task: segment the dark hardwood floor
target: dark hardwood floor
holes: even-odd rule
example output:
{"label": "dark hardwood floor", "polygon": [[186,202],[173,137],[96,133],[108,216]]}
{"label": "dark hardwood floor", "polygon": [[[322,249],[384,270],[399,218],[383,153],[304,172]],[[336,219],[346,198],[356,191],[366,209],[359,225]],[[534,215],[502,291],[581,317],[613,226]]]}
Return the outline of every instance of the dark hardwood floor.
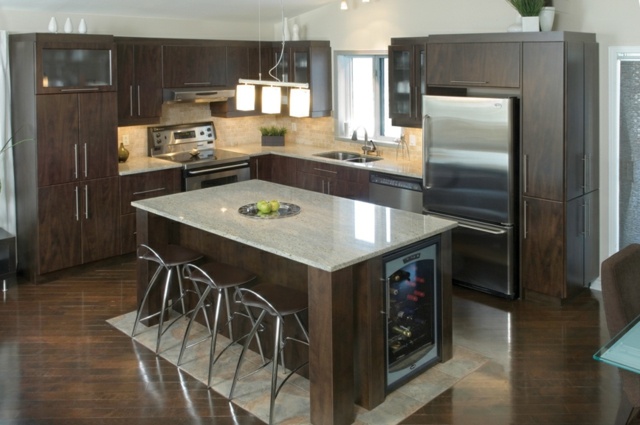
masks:
{"label": "dark hardwood floor", "polygon": [[[14,284],[4,293],[0,308],[0,424],[90,424],[94,425],[145,424],[256,424],[260,421],[141,346],[106,323],[106,319],[135,310],[134,259],[127,257],[108,264],[102,264],[67,273],[57,280],[36,286],[29,283]],[[592,354],[608,339],[599,292],[588,290],[564,306],[547,306],[525,301],[508,301],[456,287],[454,291],[454,343],[492,359],[482,367],[456,384],[403,422],[411,424],[613,424],[620,397],[617,369],[592,360]]]}

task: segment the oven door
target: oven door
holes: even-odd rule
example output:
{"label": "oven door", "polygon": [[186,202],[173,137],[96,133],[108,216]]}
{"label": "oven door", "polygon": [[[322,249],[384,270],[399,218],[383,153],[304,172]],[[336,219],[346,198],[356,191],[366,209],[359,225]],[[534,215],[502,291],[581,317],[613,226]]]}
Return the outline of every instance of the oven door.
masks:
{"label": "oven door", "polygon": [[188,191],[223,185],[243,181],[250,179],[250,169],[248,160],[238,163],[219,165],[213,165],[201,168],[184,170],[183,190]]}

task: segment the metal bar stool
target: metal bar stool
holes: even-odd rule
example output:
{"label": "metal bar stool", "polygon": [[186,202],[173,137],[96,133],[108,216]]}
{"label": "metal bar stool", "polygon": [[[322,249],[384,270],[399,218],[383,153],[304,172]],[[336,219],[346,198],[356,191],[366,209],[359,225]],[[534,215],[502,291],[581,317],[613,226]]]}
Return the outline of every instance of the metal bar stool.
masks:
{"label": "metal bar stool", "polygon": [[[255,308],[261,311],[253,327],[247,336],[240,355],[234,376],[229,396],[232,399],[240,371],[248,345],[259,329],[263,320],[267,314],[275,318],[274,335],[273,339],[274,347],[272,360],[263,363],[258,369],[244,376],[245,377],[254,373],[272,363],[271,391],[269,415],[269,424],[273,424],[275,400],[281,388],[292,375],[301,368],[308,364],[307,360],[289,372],[278,386],[278,361],[280,356],[284,368],[284,360],[281,354],[288,340],[309,346],[308,334],[300,319],[299,314],[308,308],[307,294],[291,288],[273,284],[260,284],[250,289],[244,288],[238,288],[241,303],[248,307]],[[306,340],[302,340],[291,337],[283,337],[283,330],[284,318],[293,315]]]}
{"label": "metal bar stool", "polygon": [[[197,304],[191,313],[183,339],[177,365],[181,365],[183,355],[186,349],[205,341],[211,337],[210,352],[210,358],[207,385],[210,386],[213,366],[217,359],[222,355],[225,350],[235,342],[233,338],[232,320],[237,316],[248,317],[254,326],[254,320],[247,306],[244,306],[246,313],[230,310],[229,289],[233,288],[237,291],[239,286],[255,280],[256,275],[245,270],[218,262],[210,262],[199,267],[190,263],[183,267],[183,276],[197,284],[203,284],[207,286],[201,294]],[[195,342],[188,343],[191,327],[199,312],[202,311],[207,321],[207,308],[211,306],[207,301],[211,292],[216,292],[216,297],[212,328],[209,326],[209,335]],[[223,299],[225,304],[230,343],[215,357],[215,352],[221,308]],[[260,353],[264,362],[264,357],[260,340],[256,337]]]}
{"label": "metal bar stool", "polygon": [[[185,264],[192,263],[203,257],[201,253],[192,250],[178,245],[169,244],[158,247],[152,248],[142,243],[138,248],[137,255],[139,259],[154,262],[159,264],[148,285],[141,303],[137,311],[136,317],[131,334],[133,338],[136,334],[136,329],[139,322],[158,316],[159,316],[158,332],[155,353],[159,353],[162,335],[167,329],[181,317],[188,313],[185,307],[184,298],[186,294],[184,290],[181,273],[181,269]],[[181,302],[182,310],[182,314],[171,322],[167,327],[163,329],[166,311],[171,307],[167,305],[174,270],[176,270],[180,293],[179,301]],[[163,270],[167,271],[163,291],[162,301],[160,310],[149,315],[143,318],[140,317],[149,295],[159,281],[158,277]],[[200,295],[198,286],[195,291]]]}

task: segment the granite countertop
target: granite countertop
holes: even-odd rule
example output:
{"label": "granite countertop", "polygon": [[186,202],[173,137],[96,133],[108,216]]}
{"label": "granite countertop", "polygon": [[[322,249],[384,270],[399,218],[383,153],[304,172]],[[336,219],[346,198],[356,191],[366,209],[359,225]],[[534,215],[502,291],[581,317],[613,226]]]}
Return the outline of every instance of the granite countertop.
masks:
{"label": "granite countertop", "polygon": [[[458,224],[454,221],[417,214],[327,195],[259,180],[252,180],[189,192],[185,192],[133,202],[134,207],[295,261],[330,272],[367,260],[453,228]],[[298,205],[302,210],[298,215],[275,219],[252,218],[239,213],[238,208],[262,199],[273,199]]]}
{"label": "granite countertop", "polygon": [[[329,163],[344,166],[388,173],[417,178],[422,178],[422,162],[420,158],[411,160],[401,159],[396,159],[396,152],[392,149],[387,149],[388,153],[382,155],[383,160],[366,163],[352,163],[319,157],[314,154],[335,150],[345,150],[343,149],[321,148],[297,144],[286,145],[281,147],[275,146],[264,146],[257,143],[248,145],[219,147],[219,149],[255,156],[259,155],[274,154]],[[155,171],[170,168],[179,168],[181,164],[150,157],[130,157],[127,162],[119,164],[119,174],[123,175]],[[354,149],[353,153],[360,153]]]}
{"label": "granite countertop", "polygon": [[321,148],[299,144],[294,144],[282,146],[263,146],[259,143],[246,145],[226,147],[221,149],[247,154],[252,156],[266,154],[276,154],[298,158],[324,162],[344,166],[388,173],[417,178],[422,178],[422,158],[415,158],[411,160],[396,158],[396,153],[394,149],[386,149],[382,156],[382,160],[365,163],[353,163],[324,158],[316,156],[314,154],[336,150],[343,151],[352,151],[359,154],[362,152],[355,149],[327,148]]}
{"label": "granite countertop", "polygon": [[176,168],[181,168],[181,164],[169,161],[151,157],[130,157],[125,163],[119,163],[119,176],[162,170]]}

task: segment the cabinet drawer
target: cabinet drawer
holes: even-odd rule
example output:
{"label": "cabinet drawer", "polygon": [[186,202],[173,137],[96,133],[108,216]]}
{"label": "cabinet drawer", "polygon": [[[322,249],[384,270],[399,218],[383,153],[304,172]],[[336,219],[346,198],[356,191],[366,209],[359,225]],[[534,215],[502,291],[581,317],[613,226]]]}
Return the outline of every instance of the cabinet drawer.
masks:
{"label": "cabinet drawer", "polygon": [[135,213],[135,208],[131,207],[131,202],[144,199],[175,193],[180,191],[180,178],[181,169],[177,168],[175,169],[158,171],[122,176],[120,179],[120,195],[121,200],[120,215]]}
{"label": "cabinet drawer", "polygon": [[510,42],[512,43],[435,43],[427,45],[427,85],[478,87],[495,87],[516,88],[520,87],[520,69],[521,43]]}

